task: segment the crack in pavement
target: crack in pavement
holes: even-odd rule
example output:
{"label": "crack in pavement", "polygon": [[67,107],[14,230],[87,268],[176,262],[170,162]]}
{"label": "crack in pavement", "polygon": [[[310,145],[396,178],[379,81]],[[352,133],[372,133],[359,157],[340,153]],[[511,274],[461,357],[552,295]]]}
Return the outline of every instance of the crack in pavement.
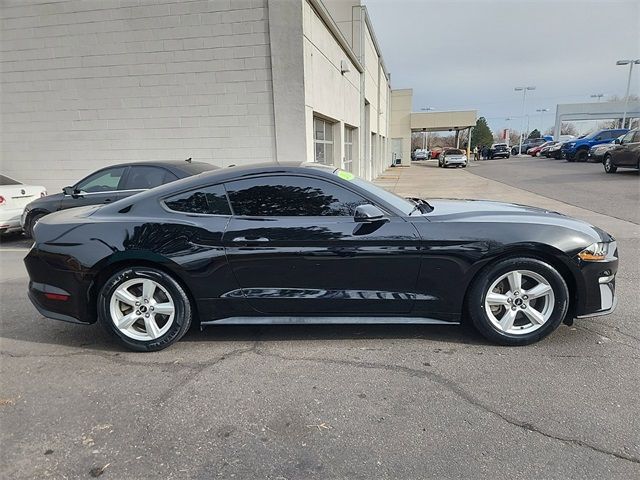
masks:
{"label": "crack in pavement", "polygon": [[517,427],[566,444],[571,444],[590,449],[590,450],[634,463],[640,464],[640,459],[633,456],[604,449],[588,443],[582,440],[565,437],[548,433],[539,429],[533,425],[516,419],[495,409],[479,400],[463,389],[456,383],[443,377],[437,373],[396,365],[381,364],[373,362],[361,362],[328,358],[306,357],[289,357],[257,348],[254,352],[258,355],[271,357],[286,361],[298,361],[349,366],[370,369],[391,371],[414,377],[424,378],[444,387],[475,407],[499,418],[507,423]]}
{"label": "crack in pavement", "polygon": [[87,355],[101,357],[125,365],[187,368],[193,371],[175,385],[168,388],[157,398],[154,404],[160,406],[168,401],[187,385],[208,368],[222,363],[226,360],[244,355],[252,352],[259,356],[276,358],[285,361],[297,361],[349,366],[353,367],[387,371],[399,373],[413,377],[424,378],[444,387],[471,405],[479,409],[497,417],[509,424],[514,426],[566,444],[576,445],[590,450],[634,463],[640,464],[640,459],[633,456],[604,449],[588,443],[582,440],[552,434],[544,431],[529,423],[523,422],[491,407],[460,387],[456,382],[447,379],[437,373],[398,365],[370,362],[362,362],[330,358],[308,357],[292,357],[269,351],[260,347],[262,342],[258,340],[250,347],[234,349],[207,362],[186,363],[166,362],[159,363],[149,362],[137,362],[121,358],[118,354],[105,354],[92,351],[71,352],[63,354],[53,355],[13,354],[9,352],[0,352],[0,355],[8,356],[12,358],[40,357],[45,358],[64,358]]}
{"label": "crack in pavement", "polygon": [[210,367],[214,366],[234,357],[238,357],[250,352],[255,352],[258,346],[258,342],[254,342],[252,347],[236,349],[222,355],[213,360],[204,363],[198,364],[197,368],[191,367],[194,370],[176,384],[168,388],[158,396],[154,403],[158,407],[162,406],[196,378],[198,376]]}
{"label": "crack in pavement", "polygon": [[614,338],[612,338],[596,330],[589,328],[584,325],[580,325],[574,324],[574,327],[597,335],[601,337],[606,338],[612,342],[621,345],[634,349],[638,349],[638,346],[629,344]]}
{"label": "crack in pavement", "polygon": [[[80,351],[63,353],[59,354],[45,354],[17,353],[6,351],[0,351],[0,357],[3,356],[11,358],[49,358],[53,359],[60,358],[68,358],[84,356],[92,356],[110,360],[121,365],[130,366],[139,366],[171,368],[187,368],[191,369],[201,367],[206,367],[216,363],[222,358],[230,354],[223,354],[214,358],[214,359],[202,362],[182,362],[175,360],[162,362],[152,361],[137,361],[122,357],[120,353],[103,353],[92,350],[82,350]],[[132,355],[140,355],[140,352],[130,354]],[[245,349],[250,352],[254,347]],[[229,352],[232,353],[242,349],[237,349]]]}

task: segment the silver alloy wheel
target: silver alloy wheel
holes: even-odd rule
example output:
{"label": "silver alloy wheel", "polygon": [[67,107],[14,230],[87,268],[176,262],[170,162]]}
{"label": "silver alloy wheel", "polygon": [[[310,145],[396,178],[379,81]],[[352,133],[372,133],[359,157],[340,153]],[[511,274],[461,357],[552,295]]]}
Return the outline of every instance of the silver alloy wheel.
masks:
{"label": "silver alloy wheel", "polygon": [[169,330],[173,323],[175,315],[175,307],[173,299],[167,290],[161,285],[153,280],[145,278],[134,278],[122,283],[113,293],[110,300],[110,313],[112,322],[120,332],[130,338],[140,341],[148,341],[160,338]]}
{"label": "silver alloy wheel", "polygon": [[555,300],[553,289],[548,281],[541,275],[535,272],[527,270],[514,270],[499,277],[489,288],[485,296],[485,311],[491,323],[501,332],[516,335],[525,335],[540,329],[550,318],[554,310]]}

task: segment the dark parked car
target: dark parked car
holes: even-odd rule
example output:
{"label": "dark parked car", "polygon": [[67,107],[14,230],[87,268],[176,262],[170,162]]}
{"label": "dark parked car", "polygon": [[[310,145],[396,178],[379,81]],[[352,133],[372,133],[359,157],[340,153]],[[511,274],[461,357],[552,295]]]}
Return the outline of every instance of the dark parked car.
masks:
{"label": "dark parked car", "polygon": [[29,296],[36,308],[46,317],[84,324],[98,321],[132,350],[160,350],[181,338],[193,321],[199,325],[286,323],[407,323],[452,324],[468,320],[489,340],[510,345],[523,345],[537,341],[552,332],[561,322],[571,323],[573,318],[610,313],[615,307],[615,277],[618,263],[616,243],[609,234],[584,222],[539,208],[485,201],[404,199],[342,170],[322,166],[274,164],[224,169],[175,182],[108,205],[86,207],[47,215],[35,227],[35,244],[24,260],[30,277]]}
{"label": "dark parked car", "polygon": [[505,143],[498,143],[492,145],[489,149],[488,155],[489,159],[500,158],[510,158],[510,153],[508,145]]}
{"label": "dark parked car", "polygon": [[[522,154],[526,154],[529,149],[543,144],[548,141],[543,138],[539,138],[531,139],[533,138],[528,138],[523,141],[522,146]],[[518,155],[520,146],[519,143],[512,147],[511,152],[514,155]]]}
{"label": "dark parked car", "polygon": [[21,225],[26,235],[31,236],[35,224],[44,216],[56,211],[82,206],[110,203],[160,185],[218,168],[210,164],[202,162],[193,162],[189,161],[159,162],[141,162],[115,165],[98,170],[78,182],[73,186],[63,188],[63,192],[40,198],[29,203],[22,212]]}
{"label": "dark parked car", "polygon": [[640,169],[640,130],[636,129],[629,132],[620,139],[615,139],[615,147],[605,153],[603,162],[606,173],[615,173],[618,168],[631,168]]}
{"label": "dark parked car", "polygon": [[[604,162],[604,157],[606,153],[614,148],[618,145],[613,140],[609,143],[597,145],[590,148],[588,155],[587,162],[602,163]],[[623,135],[618,138],[622,140]]]}
{"label": "dark parked car", "polygon": [[[541,146],[539,153],[541,157],[542,156],[549,158],[551,155],[551,149],[556,147],[560,142],[558,141],[548,141],[547,143],[543,144],[545,146]],[[560,149],[560,147],[557,148]]]}

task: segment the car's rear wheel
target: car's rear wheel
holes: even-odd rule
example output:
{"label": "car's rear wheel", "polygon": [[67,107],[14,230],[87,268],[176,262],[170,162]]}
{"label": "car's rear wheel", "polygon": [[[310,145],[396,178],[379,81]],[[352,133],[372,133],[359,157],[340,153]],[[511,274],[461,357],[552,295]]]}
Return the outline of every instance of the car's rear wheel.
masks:
{"label": "car's rear wheel", "polygon": [[123,269],[110,277],[101,288],[98,299],[98,317],[103,326],[129,348],[138,351],[156,351],[167,347],[181,338],[189,328],[192,318],[192,310],[188,296],[179,283],[169,275],[161,270],[145,267],[132,267]]}
{"label": "car's rear wheel", "polygon": [[501,260],[481,272],[472,285],[467,298],[467,311],[476,329],[489,340],[505,345],[525,345],[533,343],[545,337],[557,328],[567,314],[569,303],[569,294],[567,284],[557,270],[547,263],[537,259],[524,257]]}
{"label": "car's rear wheel", "polygon": [[614,165],[612,160],[611,155],[606,155],[603,162],[604,169],[606,173],[608,173],[612,174],[616,172],[618,168]]}

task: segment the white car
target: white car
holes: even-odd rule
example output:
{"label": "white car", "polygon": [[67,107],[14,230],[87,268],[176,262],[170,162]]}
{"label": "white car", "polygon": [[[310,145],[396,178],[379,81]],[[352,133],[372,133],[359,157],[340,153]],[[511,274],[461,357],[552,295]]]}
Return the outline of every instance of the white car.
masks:
{"label": "white car", "polygon": [[467,166],[467,157],[464,151],[459,149],[452,149],[454,148],[445,150],[440,154],[439,159],[439,167],[458,166],[463,167],[463,168]]}
{"label": "white car", "polygon": [[429,151],[426,149],[417,149],[415,152],[415,157],[414,155],[415,160],[425,160],[429,159]]}
{"label": "white car", "polygon": [[0,234],[10,231],[21,229],[20,220],[25,206],[34,199],[46,196],[47,193],[45,187],[41,186],[25,185],[5,175],[0,174]]}

